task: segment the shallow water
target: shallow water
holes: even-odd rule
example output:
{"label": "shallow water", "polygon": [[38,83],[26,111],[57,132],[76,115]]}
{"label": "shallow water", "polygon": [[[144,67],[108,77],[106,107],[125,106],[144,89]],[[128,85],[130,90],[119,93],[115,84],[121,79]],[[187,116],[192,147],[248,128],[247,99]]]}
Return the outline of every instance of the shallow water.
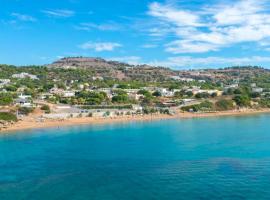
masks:
{"label": "shallow water", "polygon": [[270,199],[270,115],[258,115],[247,117],[231,117],[177,120],[167,120],[151,122],[134,122],[123,124],[66,127],[58,129],[54,128],[19,132],[0,136],[0,200],[41,200],[45,199],[70,200],[102,199],[110,200],[115,199],[119,200],[136,199]]}

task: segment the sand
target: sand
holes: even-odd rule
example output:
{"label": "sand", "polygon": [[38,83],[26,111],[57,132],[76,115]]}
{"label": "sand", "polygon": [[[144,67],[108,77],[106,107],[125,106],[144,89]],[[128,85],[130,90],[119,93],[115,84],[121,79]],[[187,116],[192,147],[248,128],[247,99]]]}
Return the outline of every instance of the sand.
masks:
{"label": "sand", "polygon": [[173,115],[156,114],[150,115],[123,116],[121,116],[110,118],[111,117],[101,118],[86,117],[78,118],[73,118],[62,120],[46,120],[42,122],[36,120],[38,117],[26,117],[22,120],[5,129],[1,130],[0,133],[4,133],[13,132],[21,130],[33,129],[53,127],[57,127],[77,125],[94,124],[121,123],[136,121],[150,121],[154,120],[173,119],[199,118],[208,117],[236,116],[245,115],[249,115],[266,113],[270,113],[270,109],[263,109],[259,110],[249,109],[239,110],[219,112],[203,113],[180,113]]}

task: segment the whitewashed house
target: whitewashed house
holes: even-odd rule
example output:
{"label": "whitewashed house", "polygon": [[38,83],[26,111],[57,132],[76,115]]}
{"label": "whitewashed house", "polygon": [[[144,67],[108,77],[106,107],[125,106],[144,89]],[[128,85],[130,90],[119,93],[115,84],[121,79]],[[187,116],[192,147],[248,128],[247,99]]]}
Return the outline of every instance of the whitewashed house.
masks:
{"label": "whitewashed house", "polygon": [[22,79],[27,78],[29,78],[33,80],[38,80],[38,77],[35,75],[34,75],[27,73],[23,72],[19,74],[14,74],[13,73],[12,78]]}

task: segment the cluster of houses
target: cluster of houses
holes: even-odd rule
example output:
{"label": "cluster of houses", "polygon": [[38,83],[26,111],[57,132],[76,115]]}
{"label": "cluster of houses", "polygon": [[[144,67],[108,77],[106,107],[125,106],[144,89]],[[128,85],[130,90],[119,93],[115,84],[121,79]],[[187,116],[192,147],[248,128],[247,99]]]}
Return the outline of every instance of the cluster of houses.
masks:
{"label": "cluster of houses", "polygon": [[10,79],[0,79],[0,88],[4,87],[4,86],[9,84],[11,81]]}
{"label": "cluster of houses", "polygon": [[[222,90],[215,89],[211,90],[202,89],[198,86],[186,86],[180,89],[171,89],[160,87],[144,87],[136,89],[121,89],[132,99],[138,100],[142,99],[145,95],[139,93],[140,90],[145,90],[151,93],[157,92],[167,100],[163,102],[164,106],[169,108],[175,106],[177,106],[171,97],[174,97],[176,93],[181,91],[190,92],[194,95],[201,93],[206,93],[210,95],[216,94],[216,96],[221,96],[222,94],[230,89],[235,89],[239,88],[239,82],[235,82],[229,85],[222,86]],[[132,115],[137,113],[141,113],[143,108],[139,105],[133,105],[132,109],[98,109],[86,110],[79,108],[75,106],[67,105],[57,105],[54,110],[51,114],[46,114],[46,117],[51,118],[66,118],[72,116],[85,116],[89,115],[99,117],[103,117],[105,116],[110,117],[122,115]],[[87,83],[83,84],[79,84],[77,90],[74,90],[67,86],[65,90],[57,87],[56,85],[47,92],[39,94],[38,99],[43,101],[51,97],[55,96],[59,96],[63,98],[68,98],[75,97],[77,92],[83,90],[95,92],[102,92],[106,93],[107,97],[111,99],[116,95],[117,95],[116,91],[118,87],[117,84],[110,88],[93,88]],[[19,88],[16,92],[20,95],[15,99],[14,104],[22,107],[26,107],[30,108],[35,106],[35,105],[31,96],[23,94],[24,88]],[[14,74],[10,78],[16,79],[20,79],[29,78],[33,80],[38,80],[38,76],[22,72],[24,73]],[[264,89],[259,87],[254,83],[250,85],[253,92],[264,94]],[[186,78],[175,76],[172,79],[184,82],[192,82],[196,80],[190,78]],[[181,100],[182,105],[187,105],[191,104],[196,103],[196,99],[190,99],[186,98]],[[0,89],[7,85],[11,83],[11,79],[0,79]],[[93,77],[94,80],[103,80],[102,77]],[[70,80],[67,85],[71,85],[77,81]],[[204,83],[206,80],[197,80],[197,82]],[[4,92],[3,88],[1,91]]]}
{"label": "cluster of houses", "polygon": [[[196,81],[195,79],[191,78],[189,78],[178,76],[170,76],[171,80],[172,79],[177,81],[188,82],[186,83]],[[197,80],[199,83],[204,83],[207,81],[203,80]]]}

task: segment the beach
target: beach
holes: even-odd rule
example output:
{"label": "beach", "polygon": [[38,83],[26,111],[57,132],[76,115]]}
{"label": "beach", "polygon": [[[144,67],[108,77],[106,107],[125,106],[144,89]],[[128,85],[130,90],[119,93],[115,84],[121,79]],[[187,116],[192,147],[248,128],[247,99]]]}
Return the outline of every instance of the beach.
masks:
{"label": "beach", "polygon": [[78,125],[87,125],[102,124],[119,123],[123,123],[135,121],[150,121],[154,120],[173,119],[177,119],[200,118],[214,117],[231,116],[240,116],[260,114],[266,113],[270,113],[270,109],[262,109],[258,110],[252,109],[246,109],[242,110],[224,111],[220,112],[198,113],[180,112],[174,115],[158,114],[139,115],[135,115],[111,117],[82,117],[78,118],[58,119],[46,119],[43,121],[38,121],[36,117],[32,116],[26,117],[19,121],[6,128],[1,130],[0,133],[7,133],[15,131],[31,129],[47,128],[52,127],[58,127]]}

